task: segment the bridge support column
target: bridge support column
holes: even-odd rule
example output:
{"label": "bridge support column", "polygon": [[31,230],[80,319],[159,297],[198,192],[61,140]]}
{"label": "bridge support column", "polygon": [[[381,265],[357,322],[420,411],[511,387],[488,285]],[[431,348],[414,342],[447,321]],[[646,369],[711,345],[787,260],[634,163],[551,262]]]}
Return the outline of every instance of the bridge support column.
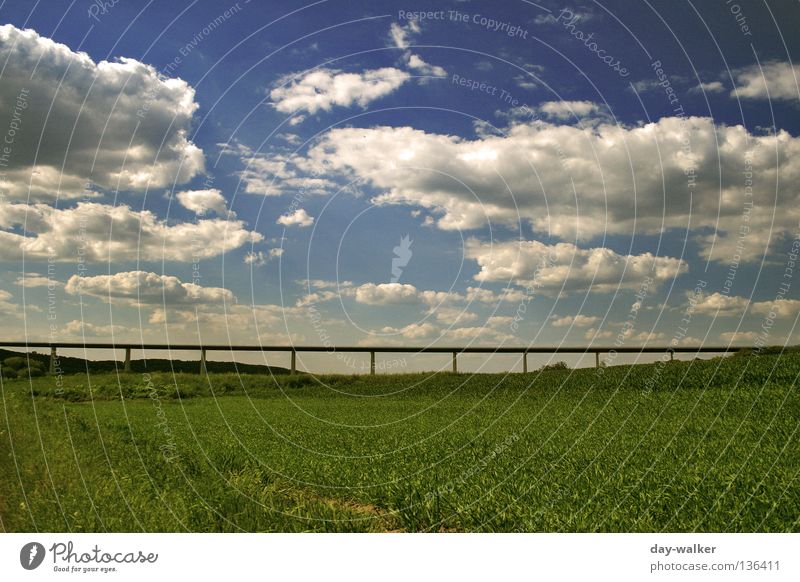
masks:
{"label": "bridge support column", "polygon": [[292,350],[294,351],[291,351],[291,357],[290,374],[296,374],[296,351]]}
{"label": "bridge support column", "polygon": [[527,357],[527,352],[524,352],[523,355],[523,373],[527,373],[528,372]]}
{"label": "bridge support column", "polygon": [[57,347],[51,347],[51,351],[49,365],[49,372],[51,375],[55,375],[56,371]]}
{"label": "bridge support column", "polygon": [[131,348],[127,347],[129,348],[125,348],[124,373],[130,373],[131,371]]}
{"label": "bridge support column", "polygon": [[206,359],[206,350],[205,348],[201,348],[200,370],[200,374],[207,374]]}
{"label": "bridge support column", "polygon": [[598,368],[600,367],[600,363],[599,352],[595,352],[596,362],[596,368]]}
{"label": "bridge support column", "polygon": [[375,352],[371,350],[370,355],[370,373],[371,375],[375,375],[376,368],[375,359]]}
{"label": "bridge support column", "polygon": [[455,352],[452,352],[452,370],[453,374],[458,372],[457,365],[457,352],[453,351]]}

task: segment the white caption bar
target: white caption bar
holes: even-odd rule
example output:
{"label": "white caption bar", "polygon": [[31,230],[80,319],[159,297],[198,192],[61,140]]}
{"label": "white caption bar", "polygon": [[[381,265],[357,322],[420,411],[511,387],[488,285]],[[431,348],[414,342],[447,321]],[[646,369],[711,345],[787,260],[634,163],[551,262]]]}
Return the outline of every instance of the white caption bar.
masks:
{"label": "white caption bar", "polygon": [[580,579],[625,581],[660,580],[800,580],[800,534],[72,534],[0,534],[0,580],[101,580],[186,579],[187,574],[201,580],[271,579],[344,581],[375,580],[559,580]]}

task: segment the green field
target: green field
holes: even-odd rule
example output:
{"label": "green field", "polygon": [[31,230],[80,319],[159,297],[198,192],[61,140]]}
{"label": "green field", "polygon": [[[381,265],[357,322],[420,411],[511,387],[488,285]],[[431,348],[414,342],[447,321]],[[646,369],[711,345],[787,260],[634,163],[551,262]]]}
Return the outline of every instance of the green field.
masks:
{"label": "green field", "polygon": [[800,448],[798,444],[800,354],[790,353],[659,364],[575,370],[503,375],[431,374],[360,376],[281,376],[100,374],[3,380],[0,426],[0,525],[4,531],[764,531],[800,531]]}

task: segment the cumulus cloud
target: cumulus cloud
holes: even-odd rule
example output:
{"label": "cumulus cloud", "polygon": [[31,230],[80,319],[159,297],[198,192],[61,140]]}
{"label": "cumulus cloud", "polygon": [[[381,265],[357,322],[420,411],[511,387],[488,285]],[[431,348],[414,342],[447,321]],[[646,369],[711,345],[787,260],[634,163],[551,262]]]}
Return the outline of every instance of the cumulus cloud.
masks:
{"label": "cumulus cloud", "polygon": [[0,85],[0,101],[9,113],[20,112],[4,188],[12,200],[27,200],[30,186],[31,201],[84,197],[87,182],[104,189],[140,190],[186,182],[204,169],[203,152],[188,138],[192,118],[197,108],[194,89],[183,80],[160,75],[153,67],[130,58],[95,63],[86,53],[77,52],[31,30],[21,30],[8,24],[0,26],[0,59],[3,63],[3,81]]}
{"label": "cumulus cloud", "polygon": [[80,336],[103,337],[112,337],[127,334],[135,330],[125,326],[116,324],[106,325],[98,325],[83,321],[77,320],[72,320],[65,325],[63,331],[69,335]]}
{"label": "cumulus cloud", "polygon": [[588,101],[551,101],[543,103],[537,107],[538,111],[544,116],[548,118],[560,120],[570,120],[579,119],[602,114],[606,116],[604,108],[596,103]]}
{"label": "cumulus cloud", "polygon": [[421,75],[432,77],[446,77],[447,73],[445,69],[440,66],[432,65],[423,60],[419,55],[411,54],[408,58],[407,66]]}
{"label": "cumulus cloud", "polygon": [[749,300],[743,297],[733,296],[722,294],[717,292],[696,297],[693,293],[690,297],[694,300],[693,308],[694,312],[710,316],[723,317],[742,317],[747,310],[749,304]]}
{"label": "cumulus cloud", "polygon": [[596,324],[599,318],[594,316],[579,315],[573,316],[554,316],[550,323],[554,327],[567,327],[571,326],[578,327],[588,327]]}
{"label": "cumulus cloud", "polygon": [[0,314],[4,315],[8,315],[17,316],[20,314],[20,306],[16,305],[12,300],[14,295],[4,290],[0,290]]}
{"label": "cumulus cloud", "polygon": [[446,70],[439,66],[429,64],[423,58],[409,50],[410,44],[410,40],[421,32],[421,28],[416,20],[411,20],[404,26],[397,23],[393,23],[390,28],[390,35],[391,45],[399,49],[403,50],[403,58],[408,68],[423,76],[420,83],[424,83],[427,81],[426,77],[436,77],[440,78],[448,76]]}
{"label": "cumulus cloud", "polygon": [[304,158],[296,154],[291,154],[255,152],[243,144],[220,144],[223,154],[238,156],[245,168],[237,174],[244,185],[244,192],[267,196],[277,196],[289,193],[305,195],[324,195],[338,189],[336,182],[321,177],[322,173],[310,167]]}
{"label": "cumulus cloud", "polygon": [[707,83],[702,82],[697,86],[689,89],[690,92],[697,93],[719,93],[725,91],[725,86],[719,81],[714,81]]}
{"label": "cumulus cloud", "polygon": [[483,242],[470,238],[465,245],[466,256],[477,261],[480,270],[474,277],[480,281],[501,281],[533,286],[545,293],[557,293],[561,291],[588,290],[596,292],[609,292],[618,289],[637,289],[651,277],[654,287],[689,270],[688,265],[681,259],[655,256],[650,253],[635,255],[621,255],[607,248],[582,249],[570,243],[547,245],[537,241]]}
{"label": "cumulus cloud", "polygon": [[24,276],[18,277],[15,282],[16,284],[27,288],[46,287],[59,287],[63,285],[62,283],[50,277],[34,272],[24,273]]}
{"label": "cumulus cloud", "polygon": [[293,212],[279,217],[276,223],[288,227],[294,226],[307,227],[313,224],[315,218],[307,214],[306,209],[300,208]]}
{"label": "cumulus cloud", "polygon": [[299,76],[295,75],[284,77],[270,93],[275,109],[284,113],[303,111],[313,114],[321,110],[328,112],[334,107],[350,107],[354,105],[365,107],[371,102],[394,92],[410,78],[409,73],[393,67],[386,67],[357,73],[348,73],[337,70],[317,69]]}
{"label": "cumulus cloud", "polygon": [[413,285],[397,283],[383,283],[379,284],[369,283],[360,286],[356,289],[355,296],[357,302],[370,305],[391,305],[412,304],[419,301],[418,290]]}
{"label": "cumulus cloud", "polygon": [[759,333],[751,331],[740,331],[736,332],[724,332],[719,335],[722,340],[731,344],[741,345],[754,344],[759,337]]}
{"label": "cumulus cloud", "polygon": [[736,74],[736,85],[730,96],[748,99],[796,100],[800,99],[800,90],[798,86],[800,75],[800,67],[787,62],[772,61],[761,65],[756,64],[739,70]]}
{"label": "cumulus cloud", "polygon": [[774,316],[784,318],[795,318],[800,310],[800,300],[794,299],[784,299],[782,300],[757,302],[753,304],[752,309],[753,313],[760,314],[766,316]]}
{"label": "cumulus cloud", "polygon": [[401,335],[407,339],[418,339],[427,338],[439,334],[439,328],[428,322],[410,324],[401,328],[385,327],[380,331],[385,334],[394,334]]}
{"label": "cumulus cloud", "polygon": [[435,225],[445,230],[476,229],[490,223],[516,224],[522,218],[539,233],[567,240],[583,241],[608,234],[659,233],[667,229],[692,229],[704,255],[713,251],[713,260],[728,261],[734,253],[749,261],[763,255],[763,240],[748,239],[740,252],[737,247],[746,187],[743,168],[751,168],[754,183],[749,228],[773,233],[772,242],[793,230],[800,219],[800,191],[794,187],[800,178],[800,139],[782,130],[775,135],[752,135],[744,127],[716,125],[711,118],[665,118],[635,127],[602,123],[588,127],[532,121],[513,123],[503,135],[481,135],[474,140],[404,127],[338,128],[329,132],[309,151],[307,165],[320,174],[336,172],[349,180],[359,180],[380,192],[373,200],[376,204],[401,204],[425,208],[438,217]]}
{"label": "cumulus cloud", "polygon": [[269,249],[266,253],[262,251],[252,252],[248,252],[243,259],[245,264],[252,265],[259,267],[264,265],[271,260],[282,256],[284,252],[284,248],[275,248]]}
{"label": "cumulus cloud", "polygon": [[[79,203],[74,208],[57,209],[44,205],[0,204],[0,230],[0,247],[0,259],[15,261],[24,259],[65,261],[76,260],[79,252],[86,262],[147,261],[173,261],[186,262],[213,257],[240,247],[249,242],[258,242],[264,238],[259,233],[248,231],[242,221],[215,219],[200,220],[195,223],[170,225],[149,211],[136,212],[126,205],[114,206],[96,203]],[[8,230],[25,225],[25,234]]]}
{"label": "cumulus cloud", "polygon": [[405,50],[409,47],[409,37],[419,33],[421,30],[417,21],[413,20],[409,20],[406,26],[401,25],[397,23],[392,23],[390,30],[390,37],[395,47]]}
{"label": "cumulus cloud", "polygon": [[201,216],[209,212],[215,213],[220,216],[226,216],[228,213],[225,199],[219,189],[207,189],[205,190],[195,190],[178,192],[176,196],[180,204],[185,208]]}
{"label": "cumulus cloud", "polygon": [[93,296],[112,303],[122,303],[136,306],[151,305],[224,305],[236,303],[236,298],[232,292],[224,288],[206,287],[193,283],[184,283],[178,277],[142,271],[119,272],[113,275],[83,276],[73,275],[66,284],[65,291],[70,295]]}

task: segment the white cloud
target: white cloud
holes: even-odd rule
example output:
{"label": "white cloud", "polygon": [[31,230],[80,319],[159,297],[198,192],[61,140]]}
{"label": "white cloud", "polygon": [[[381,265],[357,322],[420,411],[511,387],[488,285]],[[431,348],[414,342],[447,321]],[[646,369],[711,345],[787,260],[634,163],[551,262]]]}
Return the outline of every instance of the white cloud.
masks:
{"label": "white cloud", "polygon": [[291,213],[280,216],[277,221],[278,224],[288,227],[294,226],[307,227],[313,224],[314,218],[307,214],[306,209],[300,208]]}
{"label": "white cloud", "polygon": [[551,101],[540,104],[537,109],[546,117],[559,120],[571,120],[595,116],[605,112],[604,108],[596,103],[588,101]]}
{"label": "white cloud", "polygon": [[43,287],[59,287],[64,284],[54,279],[54,278],[43,275],[42,274],[30,272],[16,279],[15,284],[21,286],[28,288]]}
{"label": "white cloud", "polygon": [[466,256],[477,261],[481,271],[474,278],[480,281],[501,281],[533,286],[545,293],[569,292],[575,290],[601,292],[609,292],[618,289],[638,289],[650,276],[654,286],[669,280],[688,270],[687,264],[678,258],[657,257],[649,253],[637,255],[620,255],[607,248],[582,249],[570,243],[549,245],[536,241],[499,242],[488,243],[469,238],[465,246]]}
{"label": "white cloud", "polygon": [[255,152],[242,144],[231,146],[220,144],[223,153],[238,156],[245,168],[237,174],[244,184],[244,192],[267,196],[277,196],[289,193],[305,195],[324,195],[336,190],[338,186],[335,182],[321,177],[322,173],[318,173],[308,167],[307,162],[301,156],[272,153]]}
{"label": "white cloud", "polygon": [[78,320],[72,320],[65,325],[63,330],[67,335],[98,337],[113,337],[128,334],[135,330],[125,326],[116,324],[108,325],[98,325]]}
{"label": "white cloud", "polygon": [[204,169],[203,152],[188,139],[192,118],[197,108],[194,89],[183,80],[162,76],[151,66],[130,58],[95,63],[86,53],[76,52],[30,30],[21,30],[8,24],[0,26],[0,56],[3,66],[0,100],[10,119],[17,113],[17,129],[9,162],[7,181],[1,184],[12,200],[28,200],[29,188],[32,202],[83,197],[87,180],[104,189],[141,190],[186,182]]}
{"label": "white cloud", "polygon": [[452,325],[468,323],[478,319],[478,315],[465,309],[454,307],[437,306],[430,309],[430,314],[440,323],[448,325]]}
{"label": "white cloud", "polygon": [[220,216],[227,216],[228,213],[225,199],[219,189],[207,189],[205,190],[195,190],[178,192],[176,196],[180,204],[185,208],[201,216],[210,211]]}
{"label": "white cloud", "polygon": [[119,272],[113,275],[83,276],[73,275],[66,284],[65,291],[72,295],[93,296],[110,302],[128,304],[136,306],[149,305],[185,305],[189,304],[222,306],[236,303],[236,298],[232,292],[224,288],[206,287],[193,283],[183,283],[178,277],[142,271]]}
{"label": "white cloud", "polygon": [[550,323],[554,327],[567,327],[571,326],[578,327],[588,327],[596,324],[599,318],[594,316],[579,315],[573,316],[554,316]]}
{"label": "white cloud", "polygon": [[272,248],[274,249],[269,249],[267,253],[260,251],[247,253],[244,258],[244,263],[250,265],[258,266],[259,267],[264,265],[271,260],[282,256],[284,252],[284,248]]}
{"label": "white cloud", "polygon": [[584,338],[588,340],[603,339],[607,339],[612,338],[616,335],[613,331],[597,329],[598,328],[590,328],[585,331]]}
{"label": "white cloud", "polygon": [[754,313],[768,316],[772,314],[776,317],[787,318],[795,318],[800,310],[800,300],[794,299],[784,299],[776,301],[766,301],[753,303],[752,310]]}
{"label": "white cloud", "polygon": [[719,93],[725,91],[725,86],[719,81],[714,81],[707,83],[701,82],[699,85],[689,89],[690,92],[697,93]]}
{"label": "white cloud", "polygon": [[757,63],[736,72],[736,85],[730,96],[750,99],[795,100],[800,99],[800,91],[798,87],[800,76],[800,68],[787,62],[768,62],[759,67]]}
{"label": "white cloud", "polygon": [[409,49],[409,43],[412,37],[417,35],[422,31],[417,21],[412,20],[405,26],[393,23],[390,29],[390,37],[392,45],[404,51],[403,56],[407,67],[423,76],[421,83],[428,81],[423,77],[446,77],[447,73],[445,69],[439,66],[429,64],[417,54],[412,53]]}
{"label": "white cloud", "polygon": [[445,340],[450,341],[468,341],[473,342],[475,341],[487,343],[504,343],[515,339],[516,336],[488,326],[474,326],[472,327],[465,327],[453,328],[443,331],[440,337]]}
{"label": "white cloud", "polygon": [[360,303],[371,305],[390,305],[411,304],[419,302],[418,290],[413,285],[397,283],[382,283],[380,284],[368,283],[357,288],[355,294],[356,301]]}
{"label": "white cloud", "polygon": [[409,68],[414,70],[421,75],[436,77],[447,77],[447,71],[440,66],[432,65],[426,62],[419,56],[415,54],[409,55],[407,64]]}
{"label": "white cloud", "polygon": [[739,331],[737,332],[724,332],[720,334],[720,338],[725,342],[738,345],[753,344],[758,339],[759,335],[757,332],[749,331]]}
{"label": "white cloud", "polygon": [[422,323],[413,323],[401,328],[385,327],[381,330],[383,334],[392,334],[401,335],[407,339],[420,339],[438,335],[439,331],[437,327],[427,321]]}
{"label": "white cloud", "polygon": [[306,73],[298,78],[294,75],[283,78],[275,88],[271,90],[270,95],[276,109],[281,112],[288,113],[303,111],[313,114],[319,111],[329,111],[334,107],[349,107],[355,105],[365,107],[371,102],[394,92],[411,77],[408,73],[396,68],[386,67],[381,69],[369,70],[359,73],[348,73],[336,70],[320,69]]}
{"label": "white cloud", "polygon": [[394,46],[404,50],[409,47],[409,37],[419,33],[420,29],[419,24],[414,20],[410,20],[406,26],[403,26],[397,23],[392,23],[390,30],[390,37]]}
{"label": "white cloud", "polygon": [[[754,188],[749,224],[752,231],[771,231],[773,241],[794,230],[800,219],[800,191],[793,186],[800,180],[800,139],[782,131],[775,135],[753,135],[741,126],[719,126],[711,118],[665,118],[635,127],[602,123],[588,127],[535,122],[511,124],[504,135],[482,135],[475,139],[431,133],[407,127],[338,128],[329,132],[309,152],[308,167],[329,176],[336,172],[350,180],[357,180],[380,191],[373,201],[378,204],[399,204],[422,207],[439,216],[436,225],[445,230],[476,229],[490,222],[514,225],[521,219],[531,224],[536,232],[568,240],[583,241],[610,234],[657,234],[672,228],[685,230],[690,225],[703,253],[714,251],[713,259],[727,262],[734,253],[754,261],[764,250],[755,238],[746,239],[743,251],[736,250],[742,218],[745,184],[741,169],[749,166],[758,184],[774,184],[777,188]],[[686,174],[695,174],[690,189]]]}
{"label": "white cloud", "polygon": [[246,230],[244,222],[236,220],[208,219],[190,223],[171,225],[159,219],[150,210],[137,212],[124,205],[114,206],[96,203],[79,203],[73,208],[57,209],[44,205],[0,204],[0,228],[10,229],[16,226],[25,226],[26,234],[0,230],[0,258],[13,261],[25,259],[63,261],[76,260],[80,248],[82,259],[88,262],[149,261],[173,261],[186,262],[213,257],[240,247],[249,242],[259,242],[264,238],[258,233]]}
{"label": "white cloud", "polygon": [[710,293],[697,297],[692,293],[688,296],[694,300],[693,309],[696,313],[712,316],[723,317],[742,317],[746,312],[750,301],[743,297],[725,295],[718,292]]}
{"label": "white cloud", "polygon": [[0,314],[4,315],[19,316],[20,314],[20,306],[19,306],[12,302],[13,296],[12,294],[4,290],[0,290]]}

